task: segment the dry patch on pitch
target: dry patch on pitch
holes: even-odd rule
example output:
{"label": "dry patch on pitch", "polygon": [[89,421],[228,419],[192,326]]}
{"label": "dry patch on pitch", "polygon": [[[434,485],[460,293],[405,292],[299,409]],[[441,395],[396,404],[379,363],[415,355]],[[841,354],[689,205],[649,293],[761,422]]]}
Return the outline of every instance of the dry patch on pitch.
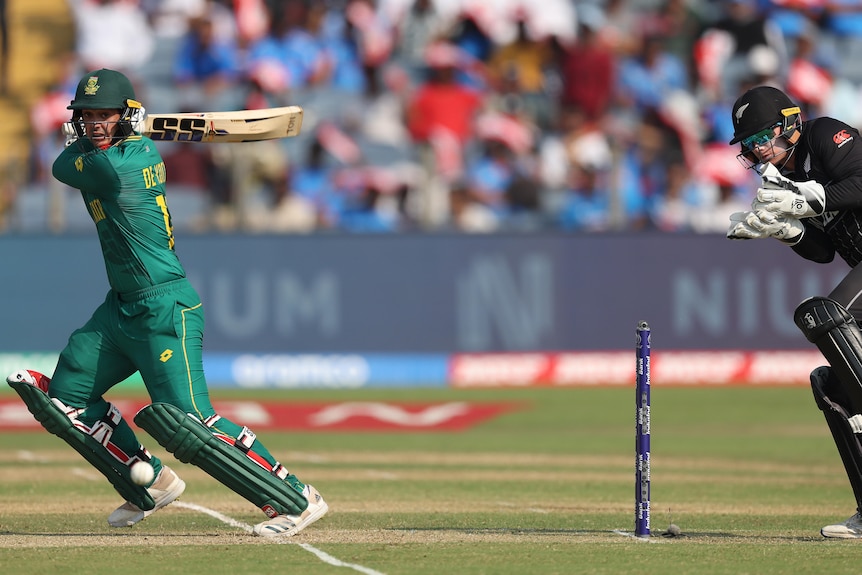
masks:
{"label": "dry patch on pitch", "polygon": [[[0,484],[13,487],[0,495],[4,516],[32,516],[36,525],[58,509],[38,497],[46,484],[67,480],[105,485],[92,498],[63,500],[62,511],[66,517],[100,517],[97,533],[86,533],[93,521],[65,521],[62,534],[36,529],[16,533],[0,517],[0,548],[116,547],[272,544],[273,540],[252,537],[243,527],[261,519],[260,514],[245,500],[225,489],[200,488],[207,482],[216,483],[197,468],[179,463],[166,453],[157,453],[187,481],[189,487],[181,502],[209,508],[241,523],[231,527],[191,509],[173,505],[134,528],[110,530],[101,521],[121,502],[103,477],[69,449],[32,451],[0,450]],[[324,487],[327,482],[378,481],[394,486],[383,499],[346,501],[330,500],[332,518],[343,513],[367,518],[370,525],[386,523],[373,517],[419,514],[465,514],[464,500],[399,498],[398,482],[513,482],[632,482],[632,458],[623,456],[483,453],[347,452],[308,453],[295,451],[284,458],[301,476]],[[340,529],[326,518],[296,538],[274,540],[278,543],[369,543],[373,544],[548,543],[632,542],[610,530],[424,529]],[[730,476],[735,484],[772,484],[778,476],[786,483],[843,484],[840,467],[818,468],[792,464],[693,458],[656,457],[653,463],[654,478],[664,484],[704,481],[704,474]],[[586,514],[602,514],[626,517],[631,511],[631,501],[607,502],[537,501],[529,507],[507,499],[508,491],[495,498],[487,496],[471,500],[469,512],[509,516],[513,513],[548,514],[576,517]],[[831,510],[805,503],[781,505],[673,504],[674,515],[717,514],[741,515],[844,514],[845,509]],[[805,534],[763,538],[756,534],[688,533],[683,538],[652,540],[715,543],[753,542],[760,543],[806,540]],[[180,532],[164,525],[194,525],[194,531]]]}
{"label": "dry patch on pitch", "polygon": [[10,534],[0,532],[0,549],[23,548],[119,547],[151,548],[156,547],[167,548],[172,547],[289,544],[306,544],[317,545],[340,544],[415,545],[454,544],[573,544],[606,543],[628,544],[685,542],[697,544],[791,544],[806,541],[822,541],[821,537],[803,533],[772,536],[753,533],[683,533],[680,537],[664,538],[659,531],[654,531],[651,540],[636,540],[614,531],[586,530],[517,530],[495,529],[473,530],[441,529],[327,529],[325,519],[297,536],[290,538],[263,539],[240,531],[236,533],[184,534],[151,532],[140,534],[127,533],[119,535],[92,534]]}
{"label": "dry patch on pitch", "polygon": [[[332,520],[339,514],[361,515],[373,526],[375,514],[387,518],[401,514],[426,513],[440,515],[451,514],[455,517],[464,512],[463,502],[451,501],[391,501],[332,503],[330,515],[296,537],[280,539],[263,539],[250,534],[247,527],[261,518],[245,501],[227,493],[226,497],[184,498],[180,502],[212,509],[238,523],[231,525],[219,523],[195,510],[175,504],[160,511],[158,515],[134,527],[103,532],[105,525],[94,529],[95,533],[85,533],[92,524],[84,518],[107,513],[112,508],[99,501],[84,501],[63,510],[69,515],[82,517],[80,527],[70,528],[67,521],[63,533],[47,533],[42,530],[27,532],[12,532],[0,521],[0,549],[9,548],[131,547],[136,548],[284,544],[308,543],[314,545],[338,544],[421,545],[448,544],[576,544],[599,543],[630,544],[635,540],[611,529],[518,529],[502,527],[478,528],[371,528],[349,529],[337,528]],[[614,504],[562,505],[525,508],[506,501],[483,501],[470,512],[491,514],[495,512],[507,517],[515,510],[525,514],[556,514],[571,517],[575,526],[580,515],[600,513],[622,517],[628,516],[630,505]],[[756,533],[685,533],[680,538],[664,539],[655,528],[651,543],[682,542],[705,544],[755,543],[792,543],[807,540],[820,540],[805,533],[768,536]],[[677,505],[673,511],[680,516],[719,513],[727,515],[822,513],[822,508],[798,505],[755,509],[746,506],[708,505]],[[38,515],[45,512],[44,504],[17,502],[13,507],[15,514],[25,513],[39,523]],[[194,525],[177,533],[176,524]]]}

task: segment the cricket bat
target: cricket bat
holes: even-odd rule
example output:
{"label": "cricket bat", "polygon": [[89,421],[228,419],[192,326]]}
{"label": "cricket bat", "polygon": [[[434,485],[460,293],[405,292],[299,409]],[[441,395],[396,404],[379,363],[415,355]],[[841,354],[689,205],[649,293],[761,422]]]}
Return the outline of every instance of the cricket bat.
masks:
{"label": "cricket bat", "polygon": [[247,142],[299,136],[303,117],[303,110],[299,105],[273,108],[235,111],[168,114],[147,114],[143,134],[156,141],[218,143]]}

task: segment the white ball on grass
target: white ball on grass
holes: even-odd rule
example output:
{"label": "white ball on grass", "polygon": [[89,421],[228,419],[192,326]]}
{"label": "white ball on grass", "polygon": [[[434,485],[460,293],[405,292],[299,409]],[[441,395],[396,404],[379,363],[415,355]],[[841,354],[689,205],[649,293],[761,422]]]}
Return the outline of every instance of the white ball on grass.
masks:
{"label": "white ball on grass", "polygon": [[150,463],[142,461],[138,461],[131,466],[130,473],[131,480],[136,484],[142,486],[147,486],[154,480],[154,469]]}

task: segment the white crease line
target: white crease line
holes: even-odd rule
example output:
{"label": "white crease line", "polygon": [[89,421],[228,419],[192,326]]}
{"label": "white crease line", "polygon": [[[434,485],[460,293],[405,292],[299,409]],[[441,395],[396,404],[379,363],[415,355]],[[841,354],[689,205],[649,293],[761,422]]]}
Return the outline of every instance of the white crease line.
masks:
{"label": "white crease line", "polygon": [[318,463],[329,463],[330,458],[316,454],[300,452],[290,452],[286,455],[285,460]]}
{"label": "white crease line", "polygon": [[399,475],[395,473],[385,471],[367,470],[366,469],[365,474],[368,478],[386,480],[394,481],[399,479]]}
{"label": "white crease line", "polygon": [[383,573],[363,566],[344,562],[306,543],[295,543],[284,541],[284,543],[297,545],[314,554],[323,561],[328,564],[339,567],[346,567],[368,575],[384,575]]}
{"label": "white crease line", "polygon": [[249,533],[253,533],[253,527],[243,522],[241,522],[222,514],[216,511],[196,504],[179,501],[175,501],[172,506],[184,508],[200,512],[208,515],[232,527],[235,527],[243,530]]}
{"label": "white crease line", "polygon": [[74,475],[90,481],[94,481],[103,479],[103,476],[101,475],[85,469],[77,467],[74,467],[70,472]]}
{"label": "white crease line", "polygon": [[[383,573],[367,567],[342,561],[322,551],[307,543],[295,543],[286,538],[277,538],[275,542],[281,544],[287,544],[296,545],[314,554],[322,561],[328,564],[338,567],[345,567],[357,571],[366,575],[384,575]],[[215,518],[224,523],[230,526],[239,528],[249,533],[253,533],[253,527],[243,522],[238,521],[211,509],[196,504],[179,501],[175,501],[172,505],[178,507],[184,508],[203,513]]]}
{"label": "white crease line", "polygon": [[26,450],[19,450],[17,453],[19,459],[26,461],[41,463],[48,463],[52,461],[48,458],[43,457],[33,452]]}
{"label": "white crease line", "polygon": [[[551,511],[542,508],[528,507],[523,509],[524,511],[533,513],[542,514],[547,514]],[[499,501],[495,503],[501,507],[508,508],[515,508],[519,506],[514,503],[510,502],[503,501]]]}
{"label": "white crease line", "polygon": [[613,533],[623,536],[631,538],[641,542],[653,543],[657,543],[660,541],[652,537],[642,537],[638,536],[633,533],[620,530],[613,530]]}

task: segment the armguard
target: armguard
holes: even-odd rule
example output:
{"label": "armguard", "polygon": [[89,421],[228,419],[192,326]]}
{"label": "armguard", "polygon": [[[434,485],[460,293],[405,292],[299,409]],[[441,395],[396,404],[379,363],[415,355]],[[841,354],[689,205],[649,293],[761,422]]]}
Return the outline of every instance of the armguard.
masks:
{"label": "armguard", "polygon": [[147,489],[131,482],[128,467],[113,457],[98,440],[77,428],[74,423],[66,414],[46,393],[29,383],[10,380],[6,382],[14,389],[26,404],[28,409],[46,430],[62,439],[85,458],[93,466],[107,478],[121,497],[145,511],[152,510],[156,504]]}
{"label": "armguard", "polygon": [[308,507],[308,500],[276,474],[279,469],[269,471],[250,459],[243,449],[228,444],[215,436],[208,426],[192,415],[184,413],[180,408],[167,403],[155,403],[142,408],[134,418],[135,423],[150,434],[158,443],[183,463],[190,463],[200,468],[236,493],[260,508],[269,518],[280,514],[299,515]]}

